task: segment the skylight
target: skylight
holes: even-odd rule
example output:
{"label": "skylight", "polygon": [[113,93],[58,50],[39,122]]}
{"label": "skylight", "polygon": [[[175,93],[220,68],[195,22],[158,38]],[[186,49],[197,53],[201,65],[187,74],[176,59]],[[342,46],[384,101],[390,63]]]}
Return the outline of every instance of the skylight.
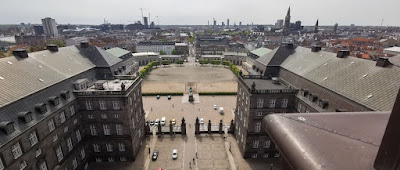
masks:
{"label": "skylight", "polygon": [[0,80],[4,80],[4,78],[0,76]]}
{"label": "skylight", "polygon": [[41,79],[37,79],[42,82],[45,80]]}
{"label": "skylight", "polygon": [[374,96],[371,94],[367,96],[367,100],[368,99],[372,97]]}
{"label": "skylight", "polygon": [[14,64],[10,61],[6,62],[9,64]]}

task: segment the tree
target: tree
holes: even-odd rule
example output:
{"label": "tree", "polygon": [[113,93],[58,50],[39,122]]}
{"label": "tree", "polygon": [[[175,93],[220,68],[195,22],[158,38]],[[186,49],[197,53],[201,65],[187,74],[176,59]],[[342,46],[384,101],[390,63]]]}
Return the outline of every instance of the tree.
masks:
{"label": "tree", "polygon": [[210,62],[208,60],[204,59],[200,60],[199,59],[199,63],[202,64],[200,65],[207,64]]}
{"label": "tree", "polygon": [[220,65],[221,61],[220,63],[220,60],[213,60],[212,59],[211,64],[216,65]]}
{"label": "tree", "polygon": [[54,40],[50,42],[50,44],[54,44],[58,46],[59,47],[65,47],[65,45],[66,45],[64,41]]}
{"label": "tree", "polygon": [[166,55],[166,53],[162,50],[160,50],[160,55]]}
{"label": "tree", "polygon": [[178,60],[177,59],[176,64],[182,65],[184,62],[184,60]]}
{"label": "tree", "polygon": [[171,54],[174,55],[178,55],[178,52],[174,49]]}
{"label": "tree", "polygon": [[162,60],[162,65],[166,66],[164,65],[170,65],[171,64],[171,60]]}

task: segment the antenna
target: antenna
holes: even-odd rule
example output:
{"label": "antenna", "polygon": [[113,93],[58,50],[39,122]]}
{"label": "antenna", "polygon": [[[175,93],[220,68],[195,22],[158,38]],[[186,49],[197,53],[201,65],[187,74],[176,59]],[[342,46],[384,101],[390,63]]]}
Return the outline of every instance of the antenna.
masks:
{"label": "antenna", "polygon": [[159,16],[156,16],[157,20],[157,25],[160,26],[159,20]]}

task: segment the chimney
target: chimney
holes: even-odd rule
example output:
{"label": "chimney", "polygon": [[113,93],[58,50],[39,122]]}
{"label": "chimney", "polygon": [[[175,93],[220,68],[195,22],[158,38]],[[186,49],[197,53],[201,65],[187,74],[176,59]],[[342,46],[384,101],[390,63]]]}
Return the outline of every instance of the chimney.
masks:
{"label": "chimney", "polygon": [[391,64],[389,60],[389,58],[385,57],[382,57],[378,58],[378,59],[376,63],[376,66],[381,67],[385,67]]}
{"label": "chimney", "polygon": [[315,46],[312,46],[311,51],[313,52],[317,52],[321,51],[322,47],[317,45],[313,45]]}
{"label": "chimney", "polygon": [[80,43],[81,48],[88,48],[89,47],[89,43],[85,41]]}
{"label": "chimney", "polygon": [[275,84],[280,84],[280,82],[278,77],[272,77],[272,83]]}
{"label": "chimney", "polygon": [[350,50],[339,50],[337,54],[338,59],[339,58],[343,58],[346,57],[350,55]]}
{"label": "chimney", "polygon": [[287,43],[286,46],[288,49],[293,49],[294,48],[294,44],[292,43]]}
{"label": "chimney", "polygon": [[58,50],[58,46],[54,44],[48,44],[47,47],[48,50],[52,52],[57,52]]}
{"label": "chimney", "polygon": [[28,57],[28,53],[26,49],[22,49],[21,48],[13,50],[12,54],[15,56],[22,58],[27,58]]}

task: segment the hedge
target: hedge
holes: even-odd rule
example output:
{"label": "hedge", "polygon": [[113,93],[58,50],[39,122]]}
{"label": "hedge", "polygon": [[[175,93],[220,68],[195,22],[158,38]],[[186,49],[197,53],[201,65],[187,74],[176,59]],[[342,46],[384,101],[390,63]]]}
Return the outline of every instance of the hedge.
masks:
{"label": "hedge", "polygon": [[237,92],[200,92],[199,95],[237,95]]}
{"label": "hedge", "polygon": [[183,92],[175,92],[167,93],[164,92],[160,93],[142,93],[142,96],[158,96],[156,95],[165,96],[169,96],[167,95],[176,96],[182,96],[183,94]]}
{"label": "hedge", "polygon": [[149,63],[139,72],[139,76],[142,78],[144,78],[144,77],[147,73],[151,71],[151,70],[154,66],[158,66],[159,65],[159,61],[154,61]]}

